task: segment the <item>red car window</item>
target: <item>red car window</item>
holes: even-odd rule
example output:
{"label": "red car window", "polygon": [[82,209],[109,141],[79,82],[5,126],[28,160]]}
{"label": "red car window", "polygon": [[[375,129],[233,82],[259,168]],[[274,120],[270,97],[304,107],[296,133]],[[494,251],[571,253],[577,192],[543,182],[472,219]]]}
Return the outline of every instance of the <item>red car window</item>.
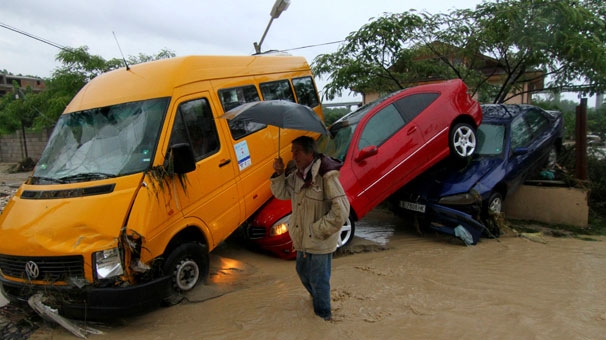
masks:
{"label": "red car window", "polygon": [[398,110],[404,117],[408,121],[412,120],[420,113],[424,110],[439,97],[439,93],[421,93],[407,96],[396,101],[395,104]]}
{"label": "red car window", "polygon": [[390,137],[405,125],[405,123],[402,117],[394,105],[389,105],[378,112],[369,120],[363,130],[357,147],[360,149],[370,145],[379,146]]}

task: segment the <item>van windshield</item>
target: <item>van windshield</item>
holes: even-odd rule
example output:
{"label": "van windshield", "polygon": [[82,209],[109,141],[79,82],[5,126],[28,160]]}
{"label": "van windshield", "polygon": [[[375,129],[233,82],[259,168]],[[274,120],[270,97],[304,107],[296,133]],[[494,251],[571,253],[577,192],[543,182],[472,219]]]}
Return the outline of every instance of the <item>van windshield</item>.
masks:
{"label": "van windshield", "polygon": [[66,183],[94,180],[140,172],[149,168],[153,158],[161,127],[169,102],[171,98],[158,98],[109,106],[65,114],[60,117],[35,169],[31,180],[33,184]]}

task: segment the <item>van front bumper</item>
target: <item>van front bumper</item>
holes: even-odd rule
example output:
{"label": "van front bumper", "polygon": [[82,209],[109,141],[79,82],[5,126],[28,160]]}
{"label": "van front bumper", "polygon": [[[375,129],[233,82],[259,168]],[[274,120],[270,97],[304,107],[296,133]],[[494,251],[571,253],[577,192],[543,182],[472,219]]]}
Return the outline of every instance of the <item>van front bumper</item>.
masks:
{"label": "van front bumper", "polygon": [[51,301],[48,305],[58,310],[61,315],[68,318],[95,321],[104,321],[146,313],[160,306],[164,298],[168,296],[171,286],[171,280],[170,276],[160,278],[144,283],[133,286],[115,287],[102,288],[87,286],[80,288],[69,286],[33,285],[8,280],[0,274],[0,283],[3,294],[12,302],[26,302],[34,294],[41,293]]}

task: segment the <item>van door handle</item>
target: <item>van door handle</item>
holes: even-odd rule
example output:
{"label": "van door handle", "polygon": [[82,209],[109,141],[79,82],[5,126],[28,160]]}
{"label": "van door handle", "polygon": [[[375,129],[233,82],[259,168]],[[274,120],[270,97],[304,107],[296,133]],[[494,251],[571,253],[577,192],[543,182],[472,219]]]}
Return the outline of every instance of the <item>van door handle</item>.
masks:
{"label": "van door handle", "polygon": [[231,159],[228,159],[224,160],[219,163],[219,167],[222,167],[230,163],[231,161]]}
{"label": "van door handle", "polygon": [[411,127],[407,132],[407,135],[410,135],[416,132],[416,126]]}

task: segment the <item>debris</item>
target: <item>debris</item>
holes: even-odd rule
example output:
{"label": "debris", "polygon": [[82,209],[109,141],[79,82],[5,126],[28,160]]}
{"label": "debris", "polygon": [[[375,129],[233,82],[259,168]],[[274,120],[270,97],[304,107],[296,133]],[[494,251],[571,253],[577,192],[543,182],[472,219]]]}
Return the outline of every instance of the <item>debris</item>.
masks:
{"label": "debris", "polygon": [[458,225],[458,226],[454,228],[454,233],[456,237],[460,238],[464,242],[466,246],[469,246],[473,244],[473,238],[471,234],[461,225]]}
{"label": "debris", "polygon": [[518,235],[531,241],[539,243],[546,244],[547,242],[543,237],[543,233],[541,232],[529,233],[523,232]]}
{"label": "debris", "polygon": [[88,334],[103,334],[102,332],[96,329],[87,326],[82,327],[78,326],[75,322],[69,320],[59,315],[58,311],[46,305],[42,302],[43,298],[42,294],[38,293],[31,296],[28,300],[28,304],[40,315],[44,318],[50,321],[54,321],[69,331],[73,334],[80,338],[86,339]]}

